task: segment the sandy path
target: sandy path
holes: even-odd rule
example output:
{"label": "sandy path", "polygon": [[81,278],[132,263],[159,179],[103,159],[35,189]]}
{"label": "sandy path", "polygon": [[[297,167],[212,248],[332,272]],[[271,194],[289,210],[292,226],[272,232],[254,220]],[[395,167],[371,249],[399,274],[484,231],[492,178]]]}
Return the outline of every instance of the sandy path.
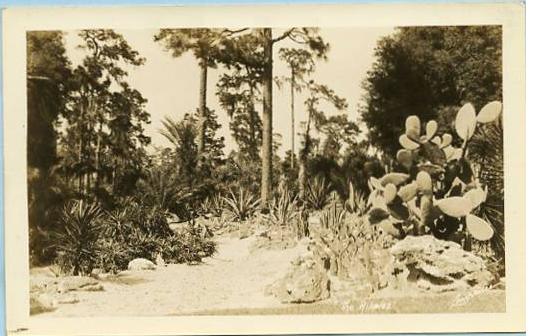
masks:
{"label": "sandy path", "polygon": [[275,308],[283,306],[275,298],[263,295],[265,287],[283,274],[289,266],[290,261],[304,251],[305,247],[300,244],[295,248],[283,250],[269,250],[263,249],[250,252],[249,247],[254,240],[253,236],[243,240],[227,237],[218,237],[218,253],[210,258],[206,258],[204,263],[199,265],[169,265],[154,271],[124,272],[116,282],[102,282],[105,290],[101,292],[77,292],[80,302],[73,304],[62,304],[56,311],[39,315],[44,317],[59,316],[127,316],[185,314],[217,309],[258,308]]}

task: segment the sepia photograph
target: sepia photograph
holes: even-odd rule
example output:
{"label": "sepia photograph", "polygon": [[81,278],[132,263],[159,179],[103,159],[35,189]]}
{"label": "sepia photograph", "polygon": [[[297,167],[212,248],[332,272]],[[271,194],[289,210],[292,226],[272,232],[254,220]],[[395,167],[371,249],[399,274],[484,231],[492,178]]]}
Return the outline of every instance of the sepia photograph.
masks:
{"label": "sepia photograph", "polygon": [[505,310],[504,271],[501,26],[391,27],[372,29],[331,29],[295,27],[280,29],[163,29],[152,31],[120,31],[105,29],[70,31],[31,31],[27,33],[29,238],[30,258],[30,312],[62,316],[208,314],[468,312],[501,312]]}
{"label": "sepia photograph", "polygon": [[155,25],[151,28],[103,26],[72,29],[25,29],[25,134],[24,169],[27,228],[24,234],[27,281],[24,306],[30,319],[139,317],[368,315],[507,313],[507,287],[524,285],[509,275],[507,227],[525,224],[506,221],[505,122],[523,112],[505,108],[505,34],[503,24],[444,24],[344,26],[303,25],[244,26],[236,25]]}

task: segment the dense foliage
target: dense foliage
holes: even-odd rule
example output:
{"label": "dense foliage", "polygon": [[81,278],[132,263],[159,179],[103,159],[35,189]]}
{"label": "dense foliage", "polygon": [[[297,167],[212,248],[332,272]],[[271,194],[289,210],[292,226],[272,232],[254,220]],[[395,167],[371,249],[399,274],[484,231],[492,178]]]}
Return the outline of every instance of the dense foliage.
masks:
{"label": "dense foliage", "polygon": [[452,108],[471,102],[479,109],[488,102],[502,99],[502,31],[500,26],[454,26],[452,27],[411,27],[399,28],[396,33],[379,41],[375,53],[376,60],[363,85],[366,91],[363,118],[369,129],[371,141],[380,149],[394,156],[398,149],[397,138],[402,131],[406,117],[411,114],[423,120],[438,119],[442,131],[453,122],[457,108]]}
{"label": "dense foliage", "polygon": [[216,248],[215,244],[204,236],[202,230],[194,225],[186,224],[184,229],[179,232],[175,232],[170,229],[167,222],[167,212],[158,206],[151,207],[131,201],[121,205],[123,210],[116,210],[109,212],[105,212],[95,203],[91,204],[81,201],[77,201],[66,204],[61,219],[64,228],[56,234],[57,263],[65,273],[79,275],[86,275],[91,273],[93,269],[97,268],[105,272],[116,272],[126,269],[130,261],[137,258],[143,258],[156,262],[159,257],[166,263],[200,262],[203,257],[212,255]]}

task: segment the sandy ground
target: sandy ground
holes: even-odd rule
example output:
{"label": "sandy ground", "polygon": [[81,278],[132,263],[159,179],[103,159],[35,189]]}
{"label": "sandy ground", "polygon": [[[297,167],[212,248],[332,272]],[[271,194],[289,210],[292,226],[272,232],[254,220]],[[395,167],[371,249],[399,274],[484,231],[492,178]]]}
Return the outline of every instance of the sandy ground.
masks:
{"label": "sandy ground", "polygon": [[[472,291],[464,294],[450,293],[421,296],[375,297],[359,297],[354,289],[338,290],[331,294],[330,299],[311,304],[282,304],[273,297],[264,295],[266,286],[283,276],[290,266],[291,261],[306,251],[306,240],[292,248],[282,249],[251,248],[256,237],[241,239],[227,235],[217,237],[218,251],[213,257],[207,258],[200,265],[169,265],[153,271],[123,272],[114,280],[102,281],[104,291],[93,292],[77,291],[78,303],[60,305],[55,311],[36,315],[32,318],[52,317],[143,316],[190,315],[296,314],[414,313],[477,312],[505,312],[505,290]],[[346,294],[351,294],[352,301],[344,298]],[[339,287],[334,282],[333,289]]]}
{"label": "sandy ground", "polygon": [[300,244],[294,248],[283,250],[255,250],[251,253],[249,247],[255,238],[238,239],[226,236],[217,238],[218,253],[198,265],[170,265],[160,268],[155,271],[122,272],[116,280],[103,282],[104,292],[75,292],[81,302],[70,304],[61,304],[55,311],[38,315],[43,317],[96,316],[131,316],[196,314],[208,309],[220,310],[252,308],[280,308],[284,306],[273,297],[263,295],[266,286],[282,276],[290,265],[290,261],[305,251],[305,244]]}

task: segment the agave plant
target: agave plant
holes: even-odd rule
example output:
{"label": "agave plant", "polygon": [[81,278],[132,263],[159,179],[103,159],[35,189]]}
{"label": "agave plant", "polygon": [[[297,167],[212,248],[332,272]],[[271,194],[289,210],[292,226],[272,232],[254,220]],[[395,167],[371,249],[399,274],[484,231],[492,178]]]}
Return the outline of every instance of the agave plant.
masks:
{"label": "agave plant", "polygon": [[124,207],[121,209],[116,209],[111,211],[107,211],[103,221],[102,230],[103,236],[111,238],[114,240],[124,241],[128,236],[131,232],[133,227],[132,218],[132,213],[130,213],[128,207]]}
{"label": "agave plant", "polygon": [[468,145],[468,156],[476,165],[476,174],[480,180],[488,187],[488,197],[482,205],[480,215],[482,217],[492,224],[496,234],[492,238],[491,243],[494,250],[501,259],[504,255],[504,185],[503,135],[503,126],[500,117],[494,122],[488,123],[477,129]]}
{"label": "agave plant", "polygon": [[98,246],[97,242],[100,234],[102,213],[101,208],[96,204],[79,200],[71,202],[64,206],[61,216],[60,222],[62,230],[56,234],[56,240],[57,262],[63,272],[79,275],[89,274],[97,261],[98,251]]}
{"label": "agave plant", "polygon": [[225,209],[231,221],[237,221],[241,222],[251,217],[255,212],[258,208],[261,200],[257,198],[252,194],[246,190],[240,187],[238,193],[230,192],[228,197],[223,197],[223,200],[226,206]]}
{"label": "agave plant", "polygon": [[316,210],[320,210],[324,208],[329,202],[330,194],[330,183],[326,183],[324,178],[319,177],[315,177],[312,181],[307,184],[306,189],[306,202],[308,206]]}
{"label": "agave plant", "polygon": [[349,195],[345,203],[345,210],[351,213],[356,213],[354,214],[362,215],[366,213],[367,209],[367,200],[364,194],[360,191],[355,191],[353,184],[349,181]]}
{"label": "agave plant", "polygon": [[496,120],[501,112],[501,102],[493,102],[486,105],[477,116],[471,103],[464,105],[458,112],[455,122],[456,133],[462,140],[462,146],[458,148],[451,145],[452,139],[451,134],[436,135],[437,123],[433,120],[426,124],[425,135],[420,133],[421,123],[418,117],[410,116],[406,122],[406,130],[399,140],[403,148],[397,154],[397,159],[405,171],[389,173],[380,179],[370,178],[369,185],[372,190],[368,202],[372,207],[369,213],[369,219],[372,224],[376,224],[388,222],[392,224],[412,223],[413,233],[418,235],[430,232],[440,239],[455,239],[458,233],[462,234],[461,240],[469,249],[470,236],[479,241],[486,241],[492,238],[494,231],[488,222],[478,216],[480,207],[487,198],[487,189],[474,173],[474,168],[467,157],[468,144],[476,129]]}
{"label": "agave plant", "polygon": [[298,223],[300,213],[298,207],[297,196],[293,197],[287,189],[283,189],[278,197],[275,197],[272,201],[269,206],[269,219],[272,224],[280,228],[282,241],[283,239],[284,231],[285,227],[289,227],[293,224],[297,225]]}
{"label": "agave plant", "polygon": [[221,216],[225,206],[225,202],[224,199],[220,193],[217,193],[217,194],[209,196],[201,203],[201,209],[204,215],[210,214],[215,217],[219,217]]}
{"label": "agave plant", "polygon": [[339,230],[343,223],[346,215],[346,211],[335,203],[333,203],[326,209],[321,213],[320,218],[321,227],[326,229],[330,228]]}
{"label": "agave plant", "polygon": [[174,173],[167,170],[161,167],[155,167],[146,173],[146,176],[138,184],[140,190],[139,195],[140,203],[161,208],[176,213],[180,212],[192,198],[193,194],[192,188],[187,188],[176,178]]}

